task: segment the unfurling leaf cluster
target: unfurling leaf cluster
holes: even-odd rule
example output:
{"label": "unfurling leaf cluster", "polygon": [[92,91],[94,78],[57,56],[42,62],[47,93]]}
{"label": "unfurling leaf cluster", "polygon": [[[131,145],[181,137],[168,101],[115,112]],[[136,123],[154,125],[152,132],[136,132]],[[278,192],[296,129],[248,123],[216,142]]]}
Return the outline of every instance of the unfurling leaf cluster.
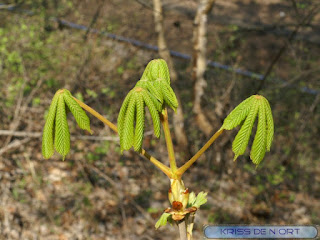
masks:
{"label": "unfurling leaf cluster", "polygon": [[168,67],[166,63],[163,59],[156,59],[149,62],[141,78],[136,85],[137,86],[147,89],[163,106],[164,102],[167,105],[175,111],[178,106],[178,102],[174,92],[170,85],[170,78],[169,71]]}
{"label": "unfurling leaf cluster", "polygon": [[258,95],[253,95],[242,102],[230,113],[224,121],[223,126],[220,128],[223,129],[230,130],[241,124],[242,125],[232,144],[232,149],[235,155],[234,160],[236,160],[238,156],[244,154],[248,144],[254,123],[257,116],[258,116],[258,122],[257,129],[251,149],[250,156],[253,163],[257,165],[261,162],[265,155],[265,151],[269,151],[272,143],[274,131],[274,126],[272,114],[270,106],[268,100],[262,96]]}
{"label": "unfurling leaf cluster", "polygon": [[[207,193],[205,192],[201,192],[197,195],[193,192],[192,191],[189,195],[188,203],[187,206],[188,208],[195,207],[197,208],[195,209],[199,209],[201,205],[205,204],[207,201]],[[162,226],[164,226],[168,223],[166,222],[172,222],[172,217],[171,213],[164,212],[160,217],[160,218],[155,225],[156,230],[157,229]],[[194,212],[193,213],[194,215]]]}
{"label": "unfurling leaf cluster", "polygon": [[194,192],[191,192],[189,196],[188,207],[197,207],[195,208],[199,209],[201,205],[205,204],[207,201],[207,193],[205,192],[201,192],[196,196]]}
{"label": "unfurling leaf cluster", "polygon": [[118,118],[118,129],[120,140],[121,151],[130,149],[133,145],[136,151],[141,151],[144,129],[145,107],[146,105],[150,112],[153,121],[154,131],[155,136],[159,138],[160,136],[160,121],[158,111],[161,111],[161,106],[151,93],[145,89],[140,87],[135,87],[129,92],[124,101],[120,110]]}
{"label": "unfurling leaf cluster", "polygon": [[47,159],[51,157],[54,153],[54,148],[60,155],[61,153],[63,160],[70,150],[70,136],[69,129],[67,121],[67,108],[72,113],[76,120],[76,121],[80,128],[89,131],[91,134],[90,125],[90,121],[84,110],[80,106],[74,99],[69,91],[65,89],[61,90],[58,90],[54,96],[50,106],[46,121],[43,132],[42,141],[42,152],[43,156]]}
{"label": "unfurling leaf cluster", "polygon": [[151,115],[153,123],[154,133],[156,137],[160,138],[160,114],[165,104],[176,111],[178,104],[175,94],[170,85],[170,77],[168,67],[165,61],[161,59],[156,59],[149,62],[141,78],[136,85],[127,95],[122,104],[118,117],[118,129],[120,140],[121,151],[128,150],[133,146],[135,151],[140,151],[142,147],[144,128],[145,106],[147,106]]}

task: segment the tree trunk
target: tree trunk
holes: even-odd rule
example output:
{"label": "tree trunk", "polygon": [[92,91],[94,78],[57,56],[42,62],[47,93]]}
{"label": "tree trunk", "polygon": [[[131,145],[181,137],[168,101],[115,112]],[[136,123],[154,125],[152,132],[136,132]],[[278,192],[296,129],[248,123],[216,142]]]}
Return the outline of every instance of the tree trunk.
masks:
{"label": "tree trunk", "polygon": [[[164,59],[167,63],[169,68],[172,82],[176,81],[178,77],[173,65],[169,50],[166,43],[164,30],[163,25],[163,20],[162,7],[161,0],[153,0],[154,17],[155,25],[155,29],[158,35],[158,41],[159,53],[160,57]],[[180,98],[178,93],[176,91],[176,94],[179,104],[176,114],[174,114],[173,118],[174,130],[176,139],[181,150],[185,150],[189,149],[188,144],[187,137],[184,128],[184,123],[183,110]],[[190,150],[184,152],[188,153]]]}
{"label": "tree trunk", "polygon": [[204,89],[207,85],[207,84],[204,78],[204,74],[206,70],[207,62],[206,56],[207,30],[207,21],[208,15],[212,9],[215,0],[200,0],[200,1],[196,16],[194,20],[193,40],[194,48],[193,58],[192,62],[193,66],[193,71],[192,78],[194,82],[194,98],[193,113],[195,114],[196,122],[202,132],[204,132],[208,137],[214,129],[203,112],[201,106],[201,99],[204,93]]}

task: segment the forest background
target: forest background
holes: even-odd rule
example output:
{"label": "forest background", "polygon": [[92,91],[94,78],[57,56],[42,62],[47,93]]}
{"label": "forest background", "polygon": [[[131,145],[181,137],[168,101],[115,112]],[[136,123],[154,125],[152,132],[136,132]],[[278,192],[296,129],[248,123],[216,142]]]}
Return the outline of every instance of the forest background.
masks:
{"label": "forest background", "polygon": [[[0,1],[0,239],[171,239],[177,236],[174,227],[165,227],[155,231],[154,224],[164,209],[168,207],[167,192],[169,181],[149,163],[130,150],[121,155],[118,138],[99,121],[91,117],[92,136],[81,131],[72,118],[68,118],[72,138],[71,151],[64,162],[57,154],[50,160],[44,160],[41,154],[41,133],[51,99],[58,88],[67,88],[76,96],[115,123],[122,101],[127,93],[140,78],[147,62],[164,54],[153,47],[159,44],[159,29],[156,24],[161,24],[167,48],[174,51],[169,57],[174,90],[178,94],[182,108],[178,115],[169,112],[178,163],[183,163],[201,147],[212,133],[220,128],[223,120],[232,109],[250,95],[260,93],[270,100],[275,124],[275,138],[271,150],[257,169],[250,161],[248,153],[233,163],[231,144],[236,132],[231,131],[223,135],[185,176],[184,181],[193,192],[208,191],[208,202],[197,215],[194,238],[201,239],[203,224],[255,223],[260,224],[320,224],[320,147],[320,80],[320,5],[319,1],[277,0],[232,0],[228,1],[162,0],[162,21],[157,20],[154,0],[25,0],[7,1]],[[209,62],[201,79],[194,74],[201,68],[194,59],[203,57],[197,50],[195,34],[199,26],[196,19],[203,4],[211,4],[210,9],[205,13],[207,18],[204,49]],[[168,163],[164,139],[157,140],[147,132],[143,146],[159,159]]]}

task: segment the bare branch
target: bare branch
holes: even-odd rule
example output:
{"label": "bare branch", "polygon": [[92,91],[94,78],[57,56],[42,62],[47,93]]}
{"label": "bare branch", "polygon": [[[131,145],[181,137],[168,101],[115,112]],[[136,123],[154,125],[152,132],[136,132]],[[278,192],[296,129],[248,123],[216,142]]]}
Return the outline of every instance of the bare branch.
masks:
{"label": "bare branch", "polygon": [[[20,131],[4,130],[0,130],[0,136],[10,136],[19,137],[36,138],[40,138],[42,137],[42,133],[40,132],[32,132]],[[100,141],[113,141],[117,142],[119,141],[119,137],[115,137],[97,136],[88,136],[76,135],[72,135],[71,138],[73,140],[79,139],[83,140]],[[153,131],[149,131],[145,132],[144,136],[148,136],[153,135]]]}
{"label": "bare branch", "polygon": [[[275,56],[272,60],[267,69],[262,80],[261,81],[256,91],[257,92],[258,92],[263,89],[265,83],[267,78],[268,78],[274,67],[278,62],[285,51],[294,39],[296,35],[303,26],[307,24],[307,25],[310,24],[315,14],[317,13],[318,9],[318,5],[315,5],[303,18],[302,20],[299,20],[294,30],[292,31],[287,40],[279,50]],[[299,19],[301,18],[299,14],[298,10],[296,10],[297,18]],[[292,0],[294,8],[296,8],[296,2]]]}

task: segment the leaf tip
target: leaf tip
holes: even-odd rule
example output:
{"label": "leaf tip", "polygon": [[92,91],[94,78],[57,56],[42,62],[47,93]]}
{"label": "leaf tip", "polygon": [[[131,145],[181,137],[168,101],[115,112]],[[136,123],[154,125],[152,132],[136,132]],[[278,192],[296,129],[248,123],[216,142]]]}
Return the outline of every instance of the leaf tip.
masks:
{"label": "leaf tip", "polygon": [[54,154],[50,155],[46,155],[42,153],[43,158],[47,160],[50,158],[52,158],[50,157]]}

